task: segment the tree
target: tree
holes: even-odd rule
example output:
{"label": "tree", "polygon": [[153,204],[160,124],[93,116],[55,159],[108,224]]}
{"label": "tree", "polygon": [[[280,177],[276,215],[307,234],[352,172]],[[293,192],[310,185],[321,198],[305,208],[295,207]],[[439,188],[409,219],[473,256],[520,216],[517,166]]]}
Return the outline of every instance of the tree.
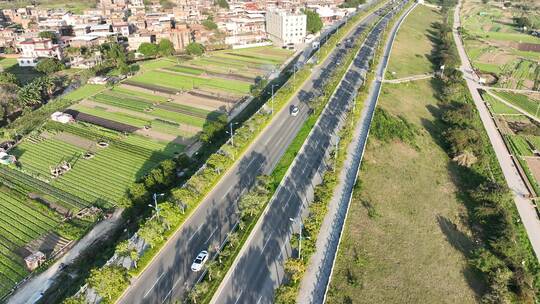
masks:
{"label": "tree", "polygon": [[199,56],[203,54],[205,50],[204,46],[202,44],[194,42],[190,42],[186,47],[186,50],[187,54],[192,55]]}
{"label": "tree", "polygon": [[106,266],[99,269],[92,269],[89,277],[86,282],[102,297],[109,300],[116,299],[123,291],[127,286],[129,282],[129,277],[126,269],[122,267],[118,266]]}
{"label": "tree", "polygon": [[248,216],[251,217],[258,211],[261,205],[262,199],[253,192],[248,192],[247,194],[242,197],[239,203],[239,208],[242,215],[242,217]]}
{"label": "tree", "polygon": [[148,219],[144,224],[139,230],[138,234],[153,248],[164,240],[164,235],[165,229],[161,221],[154,220]]}
{"label": "tree", "polygon": [[152,57],[157,55],[158,53],[158,47],[157,45],[152,43],[144,42],[143,44],[142,42],[138,49],[138,52],[142,54],[146,57]]}
{"label": "tree", "polygon": [[218,27],[216,23],[215,23],[211,17],[210,15],[206,20],[202,21],[202,24],[206,29],[211,30],[216,30]]}
{"label": "tree", "polygon": [[54,32],[48,31],[42,31],[44,32],[40,32],[38,35],[39,38],[50,39],[51,39],[53,43],[57,43],[57,36]]}
{"label": "tree", "polygon": [[25,87],[20,88],[17,95],[19,100],[26,106],[34,106],[40,104],[41,102],[42,95],[41,91],[41,87],[35,82],[31,82],[24,86]]}
{"label": "tree", "polygon": [[6,122],[8,117],[19,105],[20,100],[17,98],[19,87],[11,83],[6,83],[4,84],[0,84],[0,112],[3,122]]}
{"label": "tree", "polygon": [[211,141],[219,132],[220,131],[227,125],[228,119],[226,114],[222,113],[217,116],[216,119],[212,120],[206,120],[205,124],[203,125],[203,129],[199,138],[204,142],[207,143]]}
{"label": "tree", "polygon": [[48,75],[61,70],[65,68],[64,64],[61,63],[58,59],[54,58],[45,58],[40,60],[36,66],[36,70],[40,72]]}
{"label": "tree", "polygon": [[286,273],[290,276],[294,284],[299,281],[302,277],[306,269],[306,266],[302,259],[287,259],[285,263],[285,269]]}
{"label": "tree", "polygon": [[219,6],[220,7],[225,9],[229,9],[229,6],[227,1],[225,0],[215,0],[215,5]]}
{"label": "tree", "polygon": [[306,28],[307,32],[314,34],[318,32],[322,29],[323,25],[323,23],[318,13],[314,11],[310,10],[306,10],[304,11],[307,17],[306,24]]}
{"label": "tree", "polygon": [[175,52],[173,43],[170,40],[166,39],[161,39],[158,45],[158,53],[162,56],[170,56],[174,54],[174,52]]}

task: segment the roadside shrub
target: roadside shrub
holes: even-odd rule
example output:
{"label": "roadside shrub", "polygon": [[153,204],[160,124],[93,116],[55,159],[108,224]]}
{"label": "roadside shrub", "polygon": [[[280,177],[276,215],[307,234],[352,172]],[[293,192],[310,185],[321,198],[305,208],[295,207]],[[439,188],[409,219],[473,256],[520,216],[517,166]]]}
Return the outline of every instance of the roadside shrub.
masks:
{"label": "roadside shrub", "polygon": [[375,112],[371,128],[371,134],[381,141],[388,142],[397,139],[410,144],[414,144],[414,140],[417,132],[414,126],[411,124],[404,118],[400,116],[396,117],[379,107]]}

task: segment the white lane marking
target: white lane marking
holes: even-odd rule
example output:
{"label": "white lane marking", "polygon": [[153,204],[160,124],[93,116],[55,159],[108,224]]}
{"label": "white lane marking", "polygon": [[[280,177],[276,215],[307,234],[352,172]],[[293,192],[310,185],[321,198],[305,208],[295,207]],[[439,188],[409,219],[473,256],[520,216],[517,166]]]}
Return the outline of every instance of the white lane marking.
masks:
{"label": "white lane marking", "polygon": [[269,236],[262,249],[263,253],[265,249],[271,239],[271,235],[272,236],[274,232],[272,231]]}
{"label": "white lane marking", "polygon": [[148,294],[152,291],[155,286],[163,276],[166,273],[164,272],[163,272],[154,283],[150,289],[145,293],[143,297],[144,297],[144,298],[148,296]]}
{"label": "white lane marking", "polygon": [[169,291],[164,299],[161,303],[162,304],[166,301],[167,301],[167,300],[172,292],[175,288],[178,283],[182,277],[180,276],[175,282],[173,286],[170,291]]}
{"label": "white lane marking", "polygon": [[219,227],[216,227],[212,232],[205,242],[203,243],[205,244],[210,240]]}
{"label": "white lane marking", "polygon": [[199,231],[202,227],[202,226],[201,224],[189,239],[188,242],[192,242],[191,241]]}
{"label": "white lane marking", "polygon": [[237,304],[240,299],[242,295],[244,290],[242,290],[239,295],[235,302],[235,304]]}
{"label": "white lane marking", "polygon": [[256,304],[259,304],[262,298],[262,296],[260,296]]}

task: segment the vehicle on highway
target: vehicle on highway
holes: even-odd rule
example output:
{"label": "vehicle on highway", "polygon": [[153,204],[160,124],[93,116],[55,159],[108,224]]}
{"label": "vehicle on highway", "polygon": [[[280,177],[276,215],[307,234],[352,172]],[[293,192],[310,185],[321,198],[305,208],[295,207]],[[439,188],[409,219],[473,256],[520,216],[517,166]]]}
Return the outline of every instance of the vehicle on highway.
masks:
{"label": "vehicle on highway", "polygon": [[208,258],[208,252],[204,250],[197,255],[197,256],[191,266],[191,270],[195,272],[197,272],[201,270],[206,262]]}
{"label": "vehicle on highway", "polygon": [[298,106],[294,105],[291,105],[290,110],[290,115],[295,117],[296,116],[298,115],[299,111],[299,110]]}

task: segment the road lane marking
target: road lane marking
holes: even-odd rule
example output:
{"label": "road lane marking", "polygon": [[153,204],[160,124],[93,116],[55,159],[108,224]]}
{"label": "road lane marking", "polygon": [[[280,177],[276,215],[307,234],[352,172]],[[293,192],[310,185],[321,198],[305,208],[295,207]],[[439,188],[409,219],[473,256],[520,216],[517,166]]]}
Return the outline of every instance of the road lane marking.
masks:
{"label": "road lane marking", "polygon": [[148,296],[148,294],[152,291],[155,286],[163,276],[166,273],[164,272],[163,272],[154,283],[149,290],[145,293],[143,297],[144,297],[144,298]]}
{"label": "road lane marking", "polygon": [[193,238],[199,231],[202,227],[202,225],[200,225],[190,238],[189,237],[188,243],[191,242],[191,241]]}
{"label": "road lane marking", "polygon": [[205,244],[210,240],[219,227],[216,227],[212,232],[205,242],[203,243]]}
{"label": "road lane marking", "polygon": [[265,249],[271,239],[271,235],[272,236],[274,232],[272,231],[269,236],[267,241],[265,243],[261,251],[264,252]]}
{"label": "road lane marking", "polygon": [[259,304],[262,298],[262,295],[261,295],[258,300],[256,304]]}
{"label": "road lane marking", "polygon": [[234,304],[237,304],[240,299],[242,295],[244,290],[242,290],[239,295]]}

